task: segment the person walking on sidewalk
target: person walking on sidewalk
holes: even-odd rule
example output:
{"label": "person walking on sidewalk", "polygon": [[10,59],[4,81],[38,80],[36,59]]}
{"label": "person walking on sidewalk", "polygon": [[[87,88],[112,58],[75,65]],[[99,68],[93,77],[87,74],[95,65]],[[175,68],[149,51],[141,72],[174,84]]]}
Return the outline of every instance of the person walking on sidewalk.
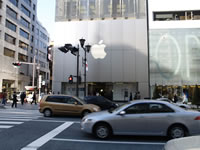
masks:
{"label": "person walking on sidewalk", "polygon": [[33,99],[31,103],[31,104],[34,103],[36,104],[34,105],[38,104],[36,102],[36,96],[35,92],[33,92],[33,96],[32,99]]}
{"label": "person walking on sidewalk", "polygon": [[6,105],[6,99],[7,95],[6,92],[3,92],[2,97],[2,104],[5,105]]}
{"label": "person walking on sidewalk", "polygon": [[15,108],[17,108],[17,96],[15,91],[13,94],[13,98],[12,109],[15,105]]}
{"label": "person walking on sidewalk", "polygon": [[24,99],[25,101],[26,96],[25,92],[22,92],[20,96],[22,106],[24,103]]}

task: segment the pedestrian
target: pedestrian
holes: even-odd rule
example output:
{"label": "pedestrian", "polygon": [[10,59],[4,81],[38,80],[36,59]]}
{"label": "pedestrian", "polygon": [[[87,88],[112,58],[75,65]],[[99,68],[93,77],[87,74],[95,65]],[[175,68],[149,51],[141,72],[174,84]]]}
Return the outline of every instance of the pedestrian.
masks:
{"label": "pedestrian", "polygon": [[6,105],[6,99],[7,95],[6,92],[3,92],[2,97],[2,104],[5,105]]}
{"label": "pedestrian", "polygon": [[12,109],[15,105],[15,108],[17,108],[17,96],[15,91],[13,94],[13,98]]}
{"label": "pedestrian", "polygon": [[36,95],[34,91],[33,94],[31,105],[33,103],[35,103],[35,106],[37,104],[36,101]]}
{"label": "pedestrian", "polygon": [[141,98],[140,93],[138,90],[135,94],[134,99],[136,100]]}
{"label": "pedestrian", "polygon": [[183,104],[187,104],[188,103],[188,99],[186,93],[184,93],[183,96],[183,102],[182,100]]}
{"label": "pedestrian", "polygon": [[139,91],[138,90],[137,99],[141,99],[141,96]]}
{"label": "pedestrian", "polygon": [[175,94],[174,97],[174,102],[175,104],[178,100],[177,94]]}
{"label": "pedestrian", "polygon": [[25,101],[26,96],[25,92],[22,92],[20,96],[22,106],[24,103],[24,99]]}
{"label": "pedestrian", "polygon": [[129,102],[130,101],[132,101],[132,92],[130,92]]}

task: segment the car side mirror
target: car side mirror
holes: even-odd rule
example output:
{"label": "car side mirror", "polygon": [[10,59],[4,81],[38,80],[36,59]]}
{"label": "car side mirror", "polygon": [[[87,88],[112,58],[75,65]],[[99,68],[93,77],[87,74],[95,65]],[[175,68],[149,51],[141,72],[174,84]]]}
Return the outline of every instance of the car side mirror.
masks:
{"label": "car side mirror", "polygon": [[119,115],[123,115],[122,116],[126,114],[126,112],[125,111],[121,111],[119,114]]}
{"label": "car side mirror", "polygon": [[76,102],[73,103],[76,105],[78,105],[78,103]]}

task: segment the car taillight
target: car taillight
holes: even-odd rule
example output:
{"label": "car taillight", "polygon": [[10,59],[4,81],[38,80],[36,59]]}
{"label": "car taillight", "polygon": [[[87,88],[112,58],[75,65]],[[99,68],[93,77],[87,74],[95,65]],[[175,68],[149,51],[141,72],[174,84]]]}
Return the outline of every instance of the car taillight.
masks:
{"label": "car taillight", "polygon": [[200,120],[200,116],[198,116],[193,120]]}

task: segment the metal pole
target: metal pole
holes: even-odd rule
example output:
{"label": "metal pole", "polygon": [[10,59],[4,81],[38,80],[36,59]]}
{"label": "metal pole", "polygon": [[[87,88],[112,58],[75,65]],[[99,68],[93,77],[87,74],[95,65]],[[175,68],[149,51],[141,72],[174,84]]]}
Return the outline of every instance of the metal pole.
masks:
{"label": "metal pole", "polygon": [[150,53],[149,38],[149,14],[148,10],[149,12],[148,4],[148,0],[146,0],[146,14],[147,28],[147,43],[148,57],[148,89],[149,87],[148,91],[149,93],[148,94],[151,99],[151,93],[150,78]]}
{"label": "metal pole", "polygon": [[32,72],[33,77],[32,81],[32,85],[34,88],[34,84],[35,72],[35,55],[34,57],[33,70],[33,74]]}
{"label": "metal pole", "polygon": [[77,59],[77,76],[76,89],[76,96],[79,97],[79,44],[78,46]]}
{"label": "metal pole", "polygon": [[84,64],[84,98],[86,95],[86,59],[87,61],[86,56],[86,49],[84,49],[85,53]]}

